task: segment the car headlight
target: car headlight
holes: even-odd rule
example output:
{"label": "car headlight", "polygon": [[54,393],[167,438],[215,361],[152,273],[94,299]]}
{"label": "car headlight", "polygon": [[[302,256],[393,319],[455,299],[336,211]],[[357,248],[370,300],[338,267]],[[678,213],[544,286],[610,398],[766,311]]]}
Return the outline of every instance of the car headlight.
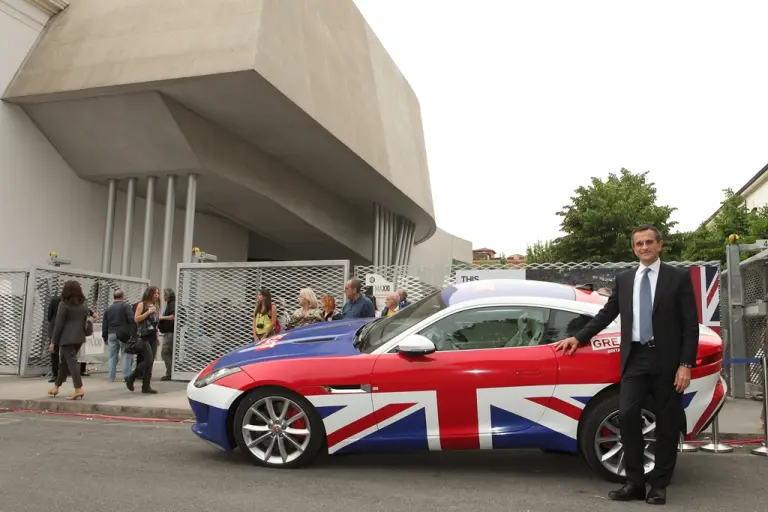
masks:
{"label": "car headlight", "polygon": [[225,377],[242,371],[240,367],[229,367],[225,368],[222,368],[199,378],[193,385],[198,388],[202,388],[221,379]]}

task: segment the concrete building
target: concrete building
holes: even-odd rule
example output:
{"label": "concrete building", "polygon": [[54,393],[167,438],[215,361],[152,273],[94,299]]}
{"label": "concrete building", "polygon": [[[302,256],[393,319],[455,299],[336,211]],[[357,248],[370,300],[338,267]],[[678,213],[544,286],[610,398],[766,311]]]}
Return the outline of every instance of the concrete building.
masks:
{"label": "concrete building", "polygon": [[176,263],[189,260],[195,245],[222,261],[324,259],[349,259],[354,264],[402,264],[412,260],[436,265],[455,257],[471,261],[471,244],[436,228],[419,100],[351,0],[312,2],[271,0],[0,0],[0,136],[2,143],[0,162],[0,267],[45,263],[49,250],[71,260],[74,268],[146,277],[163,286],[173,284]]}

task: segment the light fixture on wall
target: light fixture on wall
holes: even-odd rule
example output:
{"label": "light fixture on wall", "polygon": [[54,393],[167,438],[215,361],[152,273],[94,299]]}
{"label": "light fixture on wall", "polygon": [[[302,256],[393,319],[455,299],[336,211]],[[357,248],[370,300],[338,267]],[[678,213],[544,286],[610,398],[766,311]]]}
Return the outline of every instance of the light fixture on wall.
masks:
{"label": "light fixture on wall", "polygon": [[59,257],[55,251],[51,251],[49,254],[49,263],[51,266],[58,267],[64,265],[68,265],[72,263],[71,260]]}

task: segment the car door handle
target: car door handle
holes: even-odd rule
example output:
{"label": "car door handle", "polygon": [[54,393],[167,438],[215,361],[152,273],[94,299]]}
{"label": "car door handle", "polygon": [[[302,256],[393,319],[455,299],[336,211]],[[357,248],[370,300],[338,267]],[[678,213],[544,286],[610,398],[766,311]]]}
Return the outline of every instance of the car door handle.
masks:
{"label": "car door handle", "polygon": [[371,386],[368,384],[362,384],[360,385],[327,385],[321,386],[325,391],[331,394],[348,394],[371,393]]}
{"label": "car door handle", "polygon": [[536,375],[540,374],[540,370],[517,370],[515,371],[516,375]]}

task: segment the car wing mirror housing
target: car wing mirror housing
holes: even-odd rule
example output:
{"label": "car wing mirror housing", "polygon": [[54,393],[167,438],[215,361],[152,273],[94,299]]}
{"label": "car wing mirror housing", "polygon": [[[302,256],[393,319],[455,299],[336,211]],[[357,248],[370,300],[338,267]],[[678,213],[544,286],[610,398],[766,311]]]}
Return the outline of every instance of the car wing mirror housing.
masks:
{"label": "car wing mirror housing", "polygon": [[422,356],[431,354],[436,352],[436,347],[432,341],[422,335],[414,334],[405,339],[397,346],[397,352],[409,356]]}

